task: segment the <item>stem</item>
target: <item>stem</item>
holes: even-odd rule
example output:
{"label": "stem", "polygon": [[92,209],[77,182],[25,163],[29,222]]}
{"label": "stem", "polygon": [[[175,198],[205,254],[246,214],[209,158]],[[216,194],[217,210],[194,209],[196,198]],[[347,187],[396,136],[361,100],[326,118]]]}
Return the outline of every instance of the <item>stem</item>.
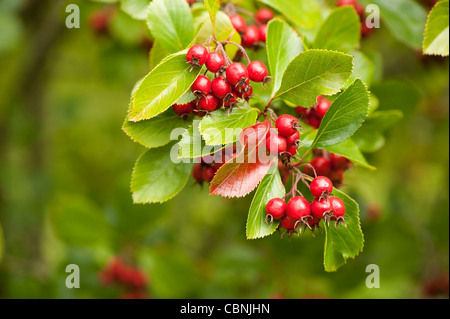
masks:
{"label": "stem", "polygon": [[246,54],[246,50],[240,45],[234,42],[230,41],[220,41],[221,44],[232,44],[239,48],[239,50],[243,53],[246,58],[249,64],[251,61],[247,53]]}

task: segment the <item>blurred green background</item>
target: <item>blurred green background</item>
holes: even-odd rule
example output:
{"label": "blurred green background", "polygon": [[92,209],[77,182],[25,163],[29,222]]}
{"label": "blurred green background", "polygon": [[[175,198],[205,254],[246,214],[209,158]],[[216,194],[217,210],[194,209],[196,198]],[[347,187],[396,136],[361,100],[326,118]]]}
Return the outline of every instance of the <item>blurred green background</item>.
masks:
{"label": "blurred green background", "polygon": [[[98,34],[90,27],[89,17],[106,6],[86,1],[72,1],[81,7],[81,29],[68,29],[64,26],[66,1],[39,0],[3,1],[0,5],[0,254],[0,298],[116,298],[122,291],[120,287],[101,285],[98,274],[112,256],[118,255],[144,269],[149,278],[147,294],[154,298],[448,298],[449,234],[449,182],[448,59],[424,57],[399,43],[383,28],[363,42],[364,51],[376,62],[375,80],[371,88],[380,101],[380,109],[401,109],[405,115],[402,121],[387,132],[384,146],[376,153],[366,155],[371,164],[377,167],[376,171],[355,168],[346,173],[343,189],[360,203],[362,227],[365,237],[364,252],[333,274],[323,271],[323,233],[281,239],[277,233],[267,238],[251,241],[245,239],[245,224],[252,196],[231,200],[208,196],[208,189],[194,185],[193,179],[175,199],[163,204],[133,205],[129,189],[130,177],[134,162],[144,148],[130,140],[121,129],[129,101],[129,95],[136,81],[148,73],[148,46],[145,27],[113,7],[114,17],[107,35]],[[68,289],[65,285],[67,264],[78,264],[81,271],[81,289]],[[366,289],[366,267],[369,263],[380,266],[380,289]]]}

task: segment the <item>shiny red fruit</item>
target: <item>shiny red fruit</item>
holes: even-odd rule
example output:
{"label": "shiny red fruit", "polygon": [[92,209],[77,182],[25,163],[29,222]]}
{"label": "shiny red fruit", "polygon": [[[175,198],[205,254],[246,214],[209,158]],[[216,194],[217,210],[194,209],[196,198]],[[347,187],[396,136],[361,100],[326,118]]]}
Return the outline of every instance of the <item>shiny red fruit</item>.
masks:
{"label": "shiny red fruit", "polygon": [[218,52],[211,52],[208,57],[208,58],[206,62],[206,66],[209,71],[213,73],[218,73],[221,68],[225,67],[225,60],[222,54]]}
{"label": "shiny red fruit", "polygon": [[282,218],[285,214],[286,206],[286,204],[284,200],[279,198],[273,198],[267,203],[266,208],[266,212],[267,214],[272,216],[274,220],[278,220]]}
{"label": "shiny red fruit", "polygon": [[331,211],[332,209],[330,198],[324,198],[320,199],[320,200],[316,198],[311,203],[311,214],[318,218],[323,218],[324,214]]}
{"label": "shiny red fruit", "polygon": [[286,151],[287,147],[286,138],[280,135],[276,134],[271,134],[273,135],[268,136],[266,143],[266,147],[269,153],[272,154],[280,154]]}
{"label": "shiny red fruit", "polygon": [[203,75],[199,75],[194,82],[191,87],[191,91],[194,93],[199,93],[206,94],[210,92],[211,90],[212,84],[209,78]]}
{"label": "shiny red fruit", "polygon": [[311,210],[310,209],[310,205],[309,203],[304,197],[300,196],[296,196],[292,198],[291,198],[287,204],[286,207],[286,213],[290,218],[294,220],[298,220],[302,218],[303,217],[310,215]]}
{"label": "shiny red fruit", "polygon": [[201,108],[199,109],[205,110],[209,112],[215,111],[219,104],[219,100],[211,93],[208,93],[207,95],[201,98],[198,104],[198,106]]}
{"label": "shiny red fruit", "polygon": [[239,83],[246,80],[247,79],[249,75],[247,69],[242,63],[236,62],[237,63],[233,63],[229,66],[228,67],[226,71],[226,77],[228,81],[231,85],[235,86]]}
{"label": "shiny red fruit", "polygon": [[322,157],[317,157],[310,162],[312,163],[310,163],[314,168],[315,169],[318,176],[328,176],[331,172],[331,166],[330,162],[327,158],[320,156]]}
{"label": "shiny red fruit", "polygon": [[187,103],[185,104],[175,104],[173,105],[173,109],[176,114],[180,116],[185,116],[191,113],[194,109],[194,105],[191,103]]}
{"label": "shiny red fruit", "polygon": [[206,63],[209,55],[208,51],[205,46],[199,45],[194,45],[189,49],[187,53],[186,58],[188,62],[194,65],[202,65]]}
{"label": "shiny red fruit", "polygon": [[261,23],[266,23],[272,19],[274,18],[274,14],[272,10],[268,8],[260,8],[256,13],[256,19]]}
{"label": "shiny red fruit", "polygon": [[202,177],[203,181],[208,182],[208,183],[211,182],[216,172],[216,171],[213,167],[209,166],[205,166],[207,167],[204,167]]}
{"label": "shiny red fruit", "polygon": [[235,30],[241,33],[245,32],[246,28],[247,30],[247,25],[245,20],[242,16],[235,14],[230,16],[229,17],[233,26]]}
{"label": "shiny red fruit", "polygon": [[212,82],[212,87],[211,89],[213,93],[217,98],[221,99],[225,97],[228,93],[231,93],[232,89],[231,85],[228,82],[224,76],[219,76],[221,77],[215,78]]}
{"label": "shiny red fruit", "polygon": [[325,194],[331,194],[333,189],[333,184],[329,178],[325,176],[319,176],[313,180],[310,185],[310,189],[311,193],[314,197],[318,198]]}
{"label": "shiny red fruit", "polygon": [[326,99],[327,98],[322,98],[316,107],[316,115],[317,113],[318,117],[323,118],[330,107],[332,103],[332,102]]}
{"label": "shiny red fruit", "polygon": [[330,156],[330,160],[331,166],[334,170],[343,170],[348,169],[351,164],[351,163],[346,157],[332,153]]}
{"label": "shiny red fruit", "polygon": [[266,78],[268,76],[268,72],[267,68],[264,63],[263,63],[259,61],[254,61],[247,65],[248,75],[250,80],[256,82],[263,82]]}
{"label": "shiny red fruit", "polygon": [[259,29],[255,26],[249,26],[245,31],[242,37],[242,45],[245,47],[250,47],[248,48],[255,46],[259,41]]}
{"label": "shiny red fruit", "polygon": [[289,145],[287,148],[287,152],[288,152],[290,156],[294,156],[296,155],[298,150],[297,146],[293,144],[294,145]]}
{"label": "shiny red fruit", "polygon": [[293,134],[286,138],[287,144],[290,145],[296,144],[299,140],[300,138],[300,133],[299,131],[295,131],[297,132]]}
{"label": "shiny red fruit", "polygon": [[291,217],[285,216],[280,220],[280,227],[283,228],[288,231],[292,231],[295,230],[296,223],[297,221],[290,218]]}
{"label": "shiny red fruit", "polygon": [[283,114],[278,117],[275,124],[279,134],[285,137],[288,137],[294,134],[298,131],[299,125],[299,120],[295,117],[291,115],[285,114]]}
{"label": "shiny red fruit", "polygon": [[345,211],[346,211],[345,205],[341,199],[336,197],[331,197],[330,200],[331,206],[333,211],[332,212],[334,216],[338,217],[342,217],[345,215]]}
{"label": "shiny red fruit", "polygon": [[259,28],[259,41],[265,43],[266,43],[267,39],[267,34],[268,26],[266,23]]}

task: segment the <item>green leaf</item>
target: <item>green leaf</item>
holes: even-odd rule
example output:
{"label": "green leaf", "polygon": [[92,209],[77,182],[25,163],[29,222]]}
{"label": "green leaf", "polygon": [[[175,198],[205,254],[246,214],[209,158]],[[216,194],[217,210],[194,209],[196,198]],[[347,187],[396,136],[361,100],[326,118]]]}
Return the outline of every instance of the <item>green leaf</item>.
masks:
{"label": "green leaf", "polygon": [[334,10],[321,25],[316,35],[313,45],[314,48],[332,50],[346,52],[346,53],[355,48],[359,45],[361,30],[360,21],[359,17],[353,7],[345,6]]}
{"label": "green leaf", "polygon": [[217,11],[219,10],[221,4],[221,0],[204,0],[205,6],[208,12],[213,26],[213,30],[215,30],[215,23]]}
{"label": "green leaf", "polygon": [[271,7],[279,12],[289,20],[293,23],[301,27],[306,28],[311,28],[316,26],[322,21],[321,14],[321,9],[316,0],[258,0],[261,2]]}
{"label": "green leaf", "polygon": [[431,55],[449,56],[449,0],[443,0],[438,2],[434,8],[433,8],[428,17],[423,44],[423,48],[424,54]]}
{"label": "green leaf", "polygon": [[186,62],[186,52],[182,51],[166,58],[154,69],[146,76],[138,88],[134,96],[129,114],[129,119],[134,122],[146,119],[150,119],[165,111],[189,90],[192,84],[201,72],[201,68],[196,67],[190,72],[191,65]]}
{"label": "green leaf", "polygon": [[332,95],[338,93],[352,73],[353,64],[352,63],[353,58],[349,55],[341,53],[323,50],[308,50],[297,56],[288,66],[283,77],[281,86],[275,97],[279,97],[296,105],[307,107],[311,106],[316,103],[317,96],[322,95]]}
{"label": "green leaf", "polygon": [[355,201],[341,191],[334,189],[333,194],[344,202],[346,208],[346,212],[344,217],[347,228],[340,224],[336,230],[332,221],[329,227],[324,226],[326,235],[324,251],[324,263],[325,271],[330,272],[337,271],[338,268],[346,263],[347,259],[356,257],[363,250],[364,242],[364,238],[360,224],[359,213],[359,206]]}
{"label": "green leaf", "polygon": [[149,69],[152,70],[165,58],[171,54],[171,53],[162,46],[159,41],[155,40],[152,47],[150,51],[149,59],[149,63],[150,65]]}
{"label": "green leaf", "polygon": [[106,219],[102,211],[86,198],[77,196],[73,194],[67,195],[62,195],[51,202],[49,209],[51,225],[57,236],[66,243],[73,246],[93,246],[110,242],[113,229]]}
{"label": "green leaf", "polygon": [[0,223],[0,264],[2,259],[4,248],[4,241],[3,236],[4,238],[2,227]]}
{"label": "green leaf", "polygon": [[268,25],[266,46],[269,65],[274,84],[273,87],[272,96],[279,90],[284,72],[291,61],[299,54],[303,52],[303,47],[302,42],[295,30],[290,27],[287,23],[279,19],[272,19]]}
{"label": "green leaf", "polygon": [[356,164],[359,166],[367,168],[375,171],[375,167],[369,165],[361,152],[358,147],[353,141],[352,139],[348,139],[343,142],[333,145],[322,147],[322,149],[329,151],[329,152],[343,156],[350,160],[351,162]]}
{"label": "green leaf", "polygon": [[131,190],[133,194],[133,199],[135,203],[162,203],[172,198],[182,190],[190,176],[193,165],[192,163],[175,163],[173,158],[174,156],[176,161],[177,145],[170,144],[163,147],[149,150],[142,154],[137,161],[133,171],[131,186]]}
{"label": "green leaf", "polygon": [[181,138],[178,144],[179,146],[179,151],[178,156],[180,159],[189,158],[199,158],[205,155],[217,152],[225,147],[224,145],[218,146],[213,146],[207,145],[201,135],[200,130],[200,120],[194,120],[193,124],[187,129],[182,133]]}
{"label": "green leaf", "polygon": [[253,239],[262,238],[275,232],[278,226],[279,222],[275,220],[271,226],[265,222],[266,213],[265,208],[269,200],[282,197],[286,194],[285,188],[281,180],[280,174],[277,166],[272,166],[267,175],[262,180],[254,196],[250,207],[247,221],[246,232],[247,239]]}
{"label": "green leaf", "polygon": [[359,77],[369,88],[374,78],[375,67],[372,61],[365,55],[359,51],[352,51],[348,53],[354,57],[354,71],[352,75],[347,82],[349,86],[353,82]]}
{"label": "green leaf", "polygon": [[421,49],[425,25],[427,16],[426,12],[415,0],[360,0],[362,4],[366,5],[374,4],[378,6],[380,10],[381,20],[381,24],[385,23],[396,39],[410,47],[417,50]]}
{"label": "green leaf", "polygon": [[325,115],[320,126],[315,139],[310,148],[319,148],[336,144],[343,142],[350,137],[359,129],[366,118],[368,112],[369,100],[369,93],[364,83],[360,80],[356,80],[353,84],[338,97],[333,103]]}
{"label": "green leaf", "polygon": [[212,116],[207,116],[202,119],[200,126],[200,132],[207,145],[221,145],[235,142],[239,137],[240,132],[245,128],[255,124],[258,116],[258,110],[247,106],[240,109],[234,109],[229,116],[226,110],[222,109],[214,112]]}
{"label": "green leaf", "polygon": [[138,20],[145,20],[147,16],[147,9],[151,0],[121,0],[121,9],[132,17]]}
{"label": "green leaf", "polygon": [[148,26],[154,38],[167,50],[172,53],[185,49],[190,43],[194,37],[194,23],[189,6],[185,0],[153,0],[149,7],[147,21]]}
{"label": "green leaf", "polygon": [[170,136],[173,130],[180,128],[187,128],[190,122],[182,118],[171,110],[167,110],[167,111],[151,119],[137,122],[133,122],[126,119],[122,128],[130,138],[148,148],[154,148],[166,145],[171,142]]}

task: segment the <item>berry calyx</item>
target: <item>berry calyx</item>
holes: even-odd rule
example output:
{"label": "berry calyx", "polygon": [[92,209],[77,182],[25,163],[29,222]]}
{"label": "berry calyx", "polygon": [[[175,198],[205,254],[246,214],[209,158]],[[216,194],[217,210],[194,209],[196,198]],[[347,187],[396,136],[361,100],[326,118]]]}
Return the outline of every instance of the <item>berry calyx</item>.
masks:
{"label": "berry calyx", "polygon": [[279,134],[285,137],[288,137],[296,133],[300,127],[298,119],[291,115],[285,114],[278,116],[275,125],[278,130]]}
{"label": "berry calyx", "polygon": [[245,19],[241,16],[237,14],[232,14],[234,15],[230,15],[229,17],[233,26],[236,31],[240,33],[244,33],[247,28],[247,25]]}
{"label": "berry calyx", "polygon": [[289,145],[286,152],[290,155],[288,156],[295,156],[297,154],[298,150],[297,146],[294,144],[290,144],[292,145]]}
{"label": "berry calyx", "polygon": [[212,85],[211,89],[213,93],[217,98],[222,99],[228,94],[231,93],[232,90],[231,86],[225,78],[224,76],[221,76],[216,78],[212,81]]}
{"label": "berry calyx", "polygon": [[222,70],[225,66],[225,60],[222,54],[218,52],[211,52],[208,57],[208,58],[206,62],[206,66],[209,71],[213,73],[216,73]]}
{"label": "berry calyx", "polygon": [[279,198],[273,198],[267,203],[266,208],[267,217],[266,218],[266,222],[271,222],[274,220],[279,220],[285,215],[286,205],[285,201],[283,199]]}
{"label": "berry calyx", "polygon": [[265,64],[259,61],[254,61],[247,65],[248,75],[250,80],[256,82],[265,82],[267,81],[268,73],[267,66],[266,68]]}
{"label": "berry calyx", "polygon": [[225,108],[230,108],[230,109],[237,105],[238,101],[237,100],[237,95],[234,91],[232,92],[227,94],[223,99],[222,103]]}
{"label": "berry calyx", "polygon": [[209,55],[208,51],[205,46],[199,45],[193,45],[188,51],[186,56],[187,62],[193,65],[194,66],[200,66],[206,63]]}
{"label": "berry calyx", "polygon": [[266,143],[266,147],[267,151],[271,154],[276,154],[278,155],[284,152],[286,152],[287,148],[286,138],[278,134],[272,134],[268,136]]}
{"label": "berry calyx", "polygon": [[201,97],[207,94],[211,91],[212,85],[212,84],[209,78],[203,75],[199,75],[194,82],[191,87],[191,91],[198,97]]}
{"label": "berry calyx", "polygon": [[249,26],[245,31],[242,37],[242,45],[245,47],[252,47],[256,45],[259,41],[259,29],[255,26]]}
{"label": "berry calyx", "polygon": [[345,210],[346,212],[345,205],[341,199],[336,197],[331,197],[330,200],[332,211],[333,216],[336,220],[335,227],[336,227],[336,229],[340,222],[341,223],[342,223],[347,227],[344,220]]}
{"label": "berry calyx", "polygon": [[303,197],[301,196],[296,196],[292,198],[291,198],[287,204],[286,207],[286,213],[291,219],[296,220],[305,219],[305,217],[309,216],[311,211],[309,202]]}
{"label": "berry calyx", "polygon": [[311,193],[314,197],[319,198],[330,195],[332,192],[333,188],[333,184],[329,178],[324,176],[319,176],[313,180],[310,185],[310,189]]}
{"label": "berry calyx", "polygon": [[237,63],[233,63],[229,66],[228,67],[226,71],[226,78],[230,84],[234,86],[238,86],[244,84],[248,79],[248,74],[249,76],[247,69],[242,63],[236,62]]}
{"label": "berry calyx", "polygon": [[191,103],[187,103],[185,104],[174,104],[173,107],[174,112],[178,115],[182,117],[185,117],[191,113],[194,109],[194,105]]}
{"label": "berry calyx", "polygon": [[274,14],[272,10],[268,8],[262,8],[257,11],[255,16],[257,20],[261,23],[266,23],[270,21],[270,20],[274,18]]}

